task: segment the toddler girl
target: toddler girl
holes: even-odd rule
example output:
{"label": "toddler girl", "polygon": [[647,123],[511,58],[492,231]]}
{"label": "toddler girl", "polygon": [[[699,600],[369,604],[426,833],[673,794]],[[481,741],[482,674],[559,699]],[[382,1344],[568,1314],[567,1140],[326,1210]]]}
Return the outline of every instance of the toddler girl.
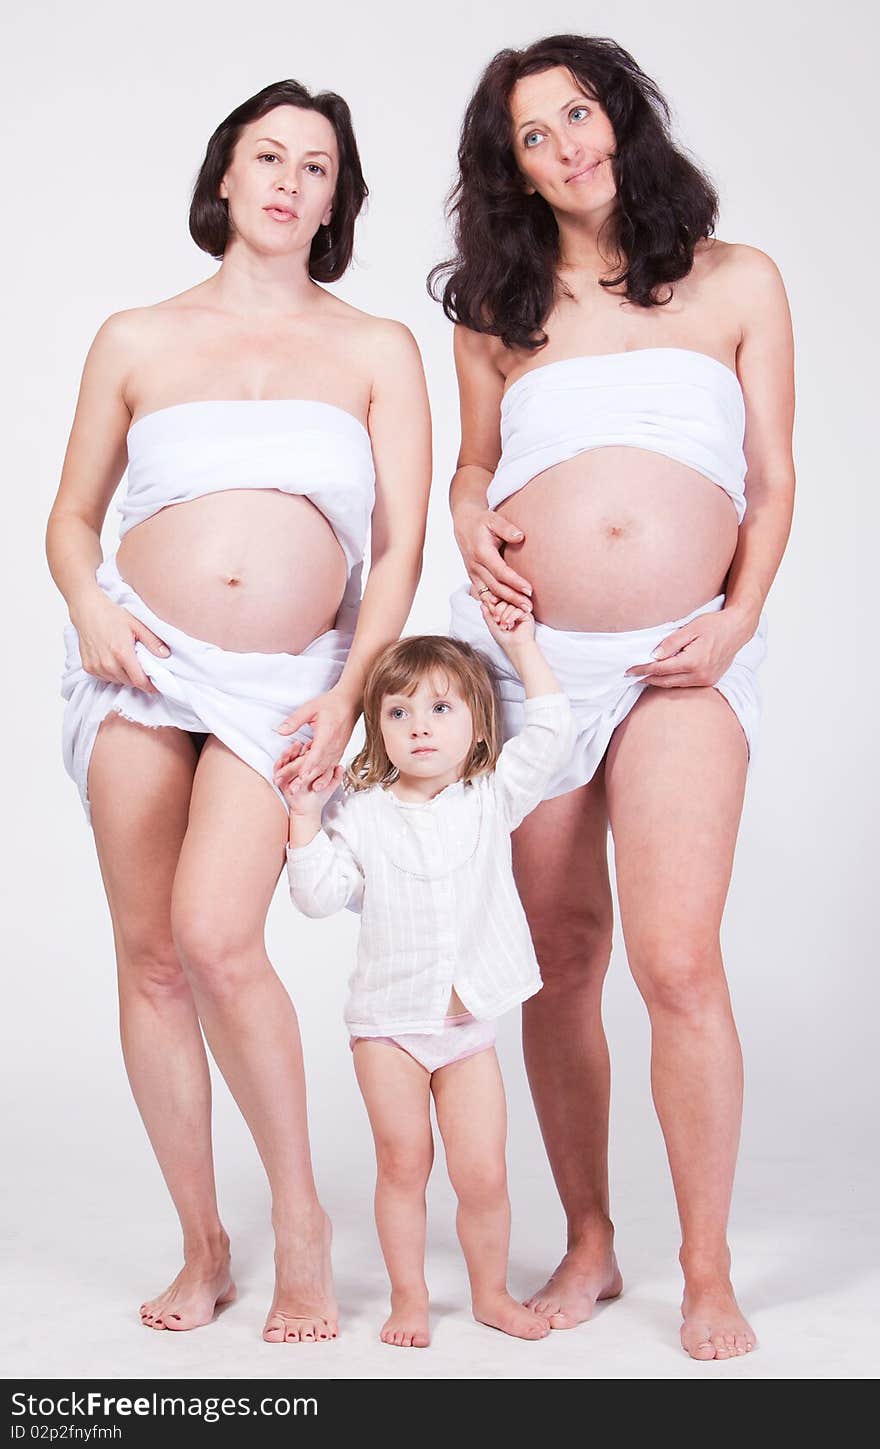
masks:
{"label": "toddler girl", "polygon": [[469,1274],[474,1315],[479,1321],[524,1339],[544,1338],[549,1322],[509,1296],[506,1279],[510,1224],[505,1165],[506,1103],[494,1046],[495,1018],[541,989],[537,960],[512,875],[510,834],[541,799],[547,784],[571,753],[574,736],[570,706],[535,641],[534,621],[507,605],[498,621],[484,608],[487,625],[526,686],[525,726],[500,749],[500,710],[493,680],[483,659],[467,644],[433,635],[402,639],[378,656],[364,689],[366,745],[348,769],[344,796],[321,813],[344,775],[338,766],[328,789],[306,788],[292,778],[297,762],[279,762],[275,779],[290,805],[288,872],[292,900],[308,916],[326,916],[345,906],[361,912],[359,947],[345,1012],[357,1077],[373,1130],[377,1155],[375,1219],[391,1283],[391,1313],[380,1333],[384,1343],[424,1348],[429,1342],[428,1292],[424,1278],[425,1190],[432,1163],[431,1096],[458,1204],[457,1227]]}

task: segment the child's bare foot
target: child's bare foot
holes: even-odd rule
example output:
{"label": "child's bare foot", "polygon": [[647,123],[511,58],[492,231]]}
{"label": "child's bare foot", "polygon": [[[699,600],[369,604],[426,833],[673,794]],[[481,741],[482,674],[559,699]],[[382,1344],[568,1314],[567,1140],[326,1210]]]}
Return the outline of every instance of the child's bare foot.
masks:
{"label": "child's bare foot", "polygon": [[391,1292],[392,1310],[380,1332],[381,1341],[393,1346],[423,1348],[429,1347],[430,1339],[428,1297],[426,1292],[402,1293]]}
{"label": "child's bare foot", "polygon": [[185,1331],[212,1323],[217,1308],[234,1300],[237,1291],[230,1275],[229,1252],[214,1258],[188,1261],[170,1286],[156,1298],[142,1304],[139,1311],[142,1325],[157,1330]]}
{"label": "child's bare foot", "polygon": [[338,1311],[333,1291],[330,1257],[331,1225],[325,1214],[277,1230],[275,1297],[262,1334],[264,1340],[271,1343],[313,1342],[334,1339],[338,1332]]}
{"label": "child's bare foot", "polygon": [[682,1346],[691,1357],[698,1360],[727,1359],[751,1352],[757,1345],[756,1336],[739,1309],[729,1279],[686,1286],[682,1306],[683,1323],[681,1331]]}
{"label": "child's bare foot", "polygon": [[548,1320],[515,1300],[505,1290],[473,1301],[473,1316],[480,1322],[513,1336],[529,1340],[542,1339],[550,1333],[550,1325]]}
{"label": "child's bare foot", "polygon": [[535,1312],[548,1318],[552,1329],[567,1329],[589,1320],[597,1302],[617,1297],[622,1292],[623,1282],[614,1251],[610,1227],[572,1246],[543,1287],[526,1301],[526,1306]]}

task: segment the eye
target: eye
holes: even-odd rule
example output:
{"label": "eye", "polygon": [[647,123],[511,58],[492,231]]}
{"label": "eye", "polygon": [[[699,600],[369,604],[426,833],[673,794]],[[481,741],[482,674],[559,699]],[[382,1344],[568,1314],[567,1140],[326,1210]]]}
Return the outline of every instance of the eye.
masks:
{"label": "eye", "polygon": [[405,715],[405,711],[402,707],[396,706],[389,709],[389,717],[394,720],[402,719]]}
{"label": "eye", "polygon": [[258,158],[261,161],[276,161],[280,159],[275,153],[261,153]]}
{"label": "eye", "polygon": [[441,701],[434,704],[434,712],[449,712],[451,709],[451,705],[446,701]]}
{"label": "eye", "polygon": [[523,139],[523,144],[525,148],[532,149],[542,138],[542,134],[537,131],[533,131],[526,134]]}
{"label": "eye", "polygon": [[587,107],[583,106],[577,106],[572,108],[569,114],[569,119],[577,121],[588,118],[591,113]]}
{"label": "eye", "polygon": [[318,163],[308,163],[307,168],[305,169],[322,176],[326,175],[326,169]]}

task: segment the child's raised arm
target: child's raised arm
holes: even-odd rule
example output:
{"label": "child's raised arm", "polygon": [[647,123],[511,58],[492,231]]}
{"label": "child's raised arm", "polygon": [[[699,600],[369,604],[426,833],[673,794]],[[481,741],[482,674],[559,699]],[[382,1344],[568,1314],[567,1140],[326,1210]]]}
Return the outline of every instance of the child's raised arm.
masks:
{"label": "child's raised arm", "polygon": [[534,618],[512,605],[503,606],[499,618],[483,604],[483,615],[490,633],[507,655],[523,682],[526,691],[524,727],[503,746],[495,769],[493,783],[496,796],[505,812],[512,831],[544,797],[548,784],[570,759],[576,736],[576,731],[570,703],[536,641]]}

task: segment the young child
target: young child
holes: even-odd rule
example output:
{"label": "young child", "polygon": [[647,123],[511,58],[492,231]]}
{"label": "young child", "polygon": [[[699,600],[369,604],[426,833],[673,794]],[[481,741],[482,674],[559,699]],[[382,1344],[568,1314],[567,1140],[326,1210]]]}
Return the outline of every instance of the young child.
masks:
{"label": "young child", "polygon": [[537,960],[512,874],[510,834],[541,799],[546,786],[571,753],[574,735],[569,702],[536,644],[533,620],[507,605],[498,623],[484,606],[485,622],[521,676],[527,695],[524,729],[500,749],[500,712],[493,678],[481,657],[466,643],[431,635],[404,639],[382,651],[369,675],[364,694],[365,745],[348,770],[346,795],[322,811],[344,775],[338,766],[328,789],[308,789],[292,778],[297,763],[281,763],[275,777],[290,806],[288,869],[291,898],[307,916],[326,916],[346,905],[362,913],[359,947],[345,1013],[359,1083],[374,1134],[377,1157],[375,1209],[380,1242],[391,1282],[391,1312],[379,1336],[394,1346],[426,1347],[430,1340],[425,1264],[426,1189],[434,1155],[429,1103],[433,1097],[452,1184],[458,1198],[457,1227],[469,1275],[476,1320],[522,1339],[547,1336],[550,1323],[512,1298],[506,1289],[510,1217],[505,1165],[506,1102],[494,1045],[495,1019],[542,987]]}

